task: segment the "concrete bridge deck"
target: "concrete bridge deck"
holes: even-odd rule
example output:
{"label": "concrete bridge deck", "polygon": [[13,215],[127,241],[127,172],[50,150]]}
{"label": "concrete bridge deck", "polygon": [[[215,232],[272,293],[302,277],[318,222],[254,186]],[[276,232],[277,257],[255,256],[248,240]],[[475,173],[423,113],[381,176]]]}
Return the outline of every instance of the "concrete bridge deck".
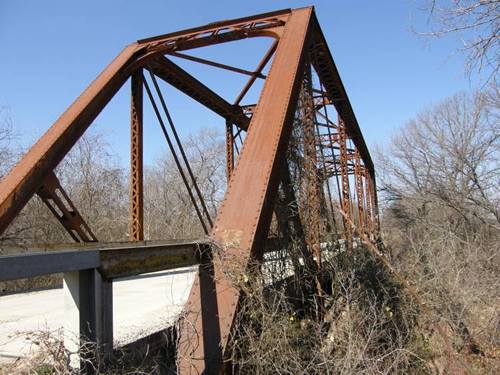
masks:
{"label": "concrete bridge deck", "polygon": [[[114,346],[121,346],[163,329],[172,324],[181,311],[186,301],[198,266],[193,266],[146,274],[115,280],[113,287],[114,320],[113,324],[114,336]],[[27,338],[29,331],[49,331],[62,336],[65,306],[63,288],[47,290],[9,295],[0,297],[0,364],[14,361],[18,358],[31,355],[38,349]]]}

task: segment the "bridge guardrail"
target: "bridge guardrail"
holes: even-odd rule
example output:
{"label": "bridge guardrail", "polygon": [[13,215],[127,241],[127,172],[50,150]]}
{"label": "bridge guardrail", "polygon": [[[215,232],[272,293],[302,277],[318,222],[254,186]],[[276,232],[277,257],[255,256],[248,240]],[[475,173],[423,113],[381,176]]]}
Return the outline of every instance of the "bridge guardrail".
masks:
{"label": "bridge guardrail", "polygon": [[[0,256],[0,282],[63,272],[65,307],[64,337],[65,347],[72,353],[77,353],[80,346],[88,342],[97,343],[97,354],[104,359],[113,352],[113,279],[133,276],[146,273],[198,264],[208,256],[209,246],[202,241],[186,241],[188,242],[139,244],[109,248],[79,249],[71,249],[60,251],[24,253],[26,254]],[[75,368],[79,368],[87,373],[92,372],[92,368],[88,366],[88,361],[76,354],[71,356],[70,363]]]}

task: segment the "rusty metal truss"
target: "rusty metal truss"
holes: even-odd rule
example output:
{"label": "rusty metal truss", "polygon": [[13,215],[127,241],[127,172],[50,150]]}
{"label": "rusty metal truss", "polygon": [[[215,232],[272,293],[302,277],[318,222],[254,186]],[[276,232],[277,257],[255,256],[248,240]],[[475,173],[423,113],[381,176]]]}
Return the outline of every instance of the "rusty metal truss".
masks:
{"label": "rusty metal truss", "polygon": [[[75,241],[96,241],[95,237],[54,174],[54,170],[120,88],[131,78],[130,241],[144,240],[143,217],[143,88],[145,88],[201,224],[225,259],[237,259],[243,273],[254,262],[261,262],[272,222],[276,220],[280,235],[301,237],[301,255],[314,278],[321,268],[321,245],[327,231],[333,233],[353,252],[357,230],[377,242],[379,224],[374,166],[340,77],[312,7],[289,9],[221,22],[141,40],[126,47],[74,102],[26,154],[0,183],[0,233],[4,232],[35,193],[39,195]],[[225,271],[225,265],[214,258],[203,260],[191,291],[181,325],[177,357],[179,373],[218,373],[228,368],[231,335],[242,296]],[[213,222],[156,80],[164,81],[223,118],[225,124],[228,188]],[[186,52],[192,49],[250,38],[271,38],[272,44],[253,71],[197,57]],[[171,60],[172,56],[248,76],[248,80],[234,100],[230,103]],[[265,80],[257,104],[241,105],[242,101],[256,80]],[[320,279],[312,281],[321,296]]]}

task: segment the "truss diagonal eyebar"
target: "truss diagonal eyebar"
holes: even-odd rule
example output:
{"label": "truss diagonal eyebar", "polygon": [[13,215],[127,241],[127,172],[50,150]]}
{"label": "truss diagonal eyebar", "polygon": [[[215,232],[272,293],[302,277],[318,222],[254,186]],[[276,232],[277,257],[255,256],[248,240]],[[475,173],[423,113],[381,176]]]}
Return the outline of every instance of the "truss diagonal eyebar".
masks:
{"label": "truss diagonal eyebar", "polygon": [[209,234],[209,229],[204,221],[203,216],[198,206],[190,187],[173,145],[169,136],[162,118],[153,96],[148,84],[146,80],[144,80],[144,85],[152,106],[162,130],[179,172],[188,192],[190,198],[192,202],[205,234]]}
{"label": "truss diagonal eyebar", "polygon": [[251,78],[247,82],[236,99],[234,103],[235,105],[239,105],[241,101],[247,93],[255,81],[258,77],[258,74],[260,74],[267,64],[275,52],[277,47],[278,41],[275,41],[263,57],[255,70],[255,71]]}
{"label": "truss diagonal eyebar", "polygon": [[213,111],[226,119],[230,120],[236,125],[244,130],[248,129],[249,118],[245,116],[240,108],[229,103],[177,65],[165,57],[160,56],[150,62],[149,66],[154,74],[160,78]]}
{"label": "truss diagonal eyebar", "polygon": [[169,53],[170,55],[191,61],[211,66],[241,74],[252,76],[257,76],[257,78],[266,78],[266,76],[261,73],[254,72],[224,64],[205,59],[198,57],[185,54],[173,51],[173,52]]}
{"label": "truss diagonal eyebar", "polygon": [[150,76],[153,83],[163,109],[168,121],[171,130],[174,136],[177,146],[179,149],[185,165],[199,199],[201,205],[204,213],[209,223],[210,229],[213,225],[213,223],[207,208],[202,194],[197,183],[189,162],[175,127],[169,111],[167,107],[163,96],[161,92],[155,76],[149,71]]}

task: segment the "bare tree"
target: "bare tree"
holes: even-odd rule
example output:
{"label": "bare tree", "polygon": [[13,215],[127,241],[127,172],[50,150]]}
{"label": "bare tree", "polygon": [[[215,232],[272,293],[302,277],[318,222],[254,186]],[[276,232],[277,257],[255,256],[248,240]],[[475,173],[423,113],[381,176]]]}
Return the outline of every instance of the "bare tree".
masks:
{"label": "bare tree", "polygon": [[470,354],[482,352],[479,348],[495,345],[498,339],[495,331],[499,320],[494,308],[498,299],[500,263],[498,248],[500,244],[500,195],[498,189],[500,185],[500,127],[497,90],[470,94],[461,93],[423,111],[410,121],[393,137],[390,147],[377,155],[378,179],[386,205],[382,215],[385,241],[392,250],[393,262],[418,289],[428,305],[439,312],[456,334],[457,341],[453,343],[459,351]]}
{"label": "bare tree", "polygon": [[445,100],[438,105],[422,112],[416,118],[407,123],[393,139],[389,152],[379,153],[379,178],[386,197],[392,200],[404,197],[411,200],[422,208],[431,203],[451,209],[465,219],[472,217],[500,229],[500,195],[498,191],[500,180],[500,126],[498,106],[499,99],[497,90],[488,92],[478,92],[472,95],[462,93]]}
{"label": "bare tree", "polygon": [[[190,238],[203,236],[203,232],[191,201],[171,154],[163,154],[154,165],[146,169],[145,178],[145,236],[150,239]],[[225,150],[224,139],[221,133],[214,130],[204,129],[195,136],[190,136],[184,142],[184,148],[199,187],[213,219],[224,194],[226,185],[225,166]]]}
{"label": "bare tree", "polygon": [[[91,132],[85,133],[57,168],[56,172],[63,187],[94,233],[99,241],[116,241],[128,239],[128,182],[125,170],[119,163],[109,144],[105,140],[102,134]],[[203,233],[191,201],[172,157],[164,153],[153,165],[145,167],[145,233],[147,239],[165,239],[201,237]],[[195,137],[191,136],[184,139],[184,147],[194,175],[212,217],[214,218],[224,193],[226,185],[225,164],[225,147],[223,135],[217,131],[204,129]],[[13,244],[52,243],[71,242],[68,235],[39,198],[35,195],[0,239],[5,243]]]}
{"label": "bare tree", "polygon": [[456,34],[461,38],[463,45],[461,49],[466,55],[466,72],[471,73],[474,69],[480,72],[487,68],[491,69],[491,73],[488,79],[495,81],[500,65],[500,0],[418,0],[422,8],[429,13],[432,23],[431,30],[422,34],[436,37],[440,37],[450,34]]}
{"label": "bare tree", "polygon": [[[100,241],[112,241],[127,239],[127,220],[128,194],[126,176],[123,169],[119,165],[109,146],[100,133],[89,132],[83,135],[70,152],[56,169],[56,173],[60,180],[63,187],[94,233]],[[69,236],[38,196],[34,196],[6,231],[2,235],[1,239],[4,243],[20,245],[73,242]]]}
{"label": "bare tree", "polygon": [[87,132],[78,142],[56,170],[63,186],[67,191],[70,197],[97,237],[101,241],[114,241],[127,239],[128,182],[124,168],[120,164],[110,145],[106,141],[101,133],[94,132]]}
{"label": "bare tree", "polygon": [[0,178],[9,170],[13,163],[14,155],[15,154],[14,147],[12,143],[14,136],[13,130],[12,121],[8,108],[0,106]]}

